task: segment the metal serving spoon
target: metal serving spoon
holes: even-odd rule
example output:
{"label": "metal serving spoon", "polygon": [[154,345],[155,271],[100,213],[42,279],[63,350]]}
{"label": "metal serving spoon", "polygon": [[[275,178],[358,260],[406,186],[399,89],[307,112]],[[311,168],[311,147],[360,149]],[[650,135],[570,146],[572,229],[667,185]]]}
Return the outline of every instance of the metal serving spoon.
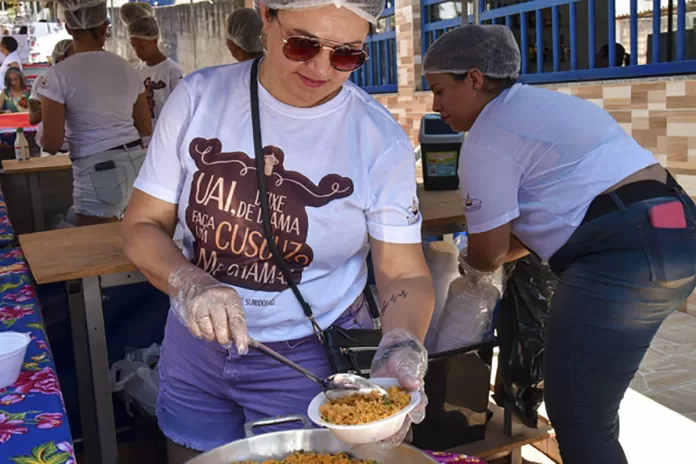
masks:
{"label": "metal serving spoon", "polygon": [[323,379],[302,367],[258,341],[250,340],[250,346],[284,364],[309,378],[320,385],[324,393],[329,400],[333,400],[356,393],[363,394],[368,394],[375,391],[382,396],[387,396],[386,390],[380,386],[360,376],[352,374],[344,373],[335,374]]}

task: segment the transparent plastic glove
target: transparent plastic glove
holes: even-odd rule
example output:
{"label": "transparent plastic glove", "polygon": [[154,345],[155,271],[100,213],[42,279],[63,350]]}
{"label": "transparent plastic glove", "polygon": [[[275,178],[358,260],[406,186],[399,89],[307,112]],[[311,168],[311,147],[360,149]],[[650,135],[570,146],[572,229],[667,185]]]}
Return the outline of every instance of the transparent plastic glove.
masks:
{"label": "transparent plastic glove", "polygon": [[493,285],[499,292],[502,296],[503,290],[503,271],[502,267],[492,272],[487,272],[478,270],[472,267],[465,259],[467,255],[467,249],[465,248],[460,252],[458,260],[459,262],[459,271],[462,277],[463,276],[473,290],[482,285]]}
{"label": "transparent plastic glove", "polygon": [[410,412],[401,429],[394,435],[383,442],[385,447],[395,447],[402,443],[407,434],[412,423],[418,424],[424,420],[426,407],[428,402],[424,389],[424,379],[427,369],[428,356],[427,351],[421,342],[409,332],[403,329],[394,329],[384,334],[374,357],[371,368],[371,377],[397,378],[403,388],[410,391],[419,391],[421,395],[421,402]]}
{"label": "transparent plastic glove", "polygon": [[217,342],[223,345],[228,345],[233,341],[239,354],[244,354],[248,353],[249,339],[244,312],[240,297],[234,289],[224,285],[200,268],[192,266],[185,266],[171,273],[168,280],[173,310],[194,336]]}

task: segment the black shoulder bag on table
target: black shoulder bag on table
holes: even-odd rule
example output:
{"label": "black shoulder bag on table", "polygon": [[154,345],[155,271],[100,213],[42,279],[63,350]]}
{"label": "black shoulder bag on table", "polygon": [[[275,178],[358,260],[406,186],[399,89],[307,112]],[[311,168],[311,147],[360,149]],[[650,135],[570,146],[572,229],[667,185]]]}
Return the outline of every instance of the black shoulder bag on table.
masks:
{"label": "black shoulder bag on table", "polygon": [[[264,235],[276,264],[280,269],[308,319],[311,323],[315,334],[326,350],[332,369],[334,373],[352,373],[369,376],[371,364],[381,338],[381,329],[352,329],[348,330],[332,326],[325,330],[321,329],[314,316],[310,306],[305,300],[300,292],[288,267],[276,245],[271,227],[266,180],[264,170],[264,157],[260,124],[258,92],[258,70],[260,59],[256,59],[252,65],[250,83],[251,109],[255,155],[256,171],[260,203],[263,221],[263,227]],[[375,326],[379,328],[379,311],[369,287],[365,288],[364,294]]]}

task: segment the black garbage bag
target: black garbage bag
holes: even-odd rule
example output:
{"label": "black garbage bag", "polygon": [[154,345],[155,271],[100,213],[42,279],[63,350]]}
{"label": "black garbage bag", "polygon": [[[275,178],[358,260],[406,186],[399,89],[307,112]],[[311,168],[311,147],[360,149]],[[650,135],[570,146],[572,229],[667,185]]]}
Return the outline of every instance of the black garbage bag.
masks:
{"label": "black garbage bag", "polygon": [[533,254],[505,266],[507,279],[505,290],[501,300],[497,321],[498,340],[500,349],[494,399],[498,405],[511,407],[516,414],[527,427],[537,428],[538,409],[543,399],[545,326],[547,321],[551,302],[557,283],[557,278],[548,265]]}

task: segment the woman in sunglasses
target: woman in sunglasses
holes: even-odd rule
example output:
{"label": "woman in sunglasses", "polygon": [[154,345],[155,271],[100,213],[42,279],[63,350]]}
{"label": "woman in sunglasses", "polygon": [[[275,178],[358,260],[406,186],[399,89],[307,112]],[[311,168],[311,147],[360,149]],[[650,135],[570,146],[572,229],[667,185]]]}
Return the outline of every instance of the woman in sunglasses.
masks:
{"label": "woman in sunglasses", "polygon": [[[122,227],[126,253],[156,287],[170,294],[172,306],[167,324],[160,364],[161,381],[157,412],[159,425],[169,440],[169,462],[180,463],[201,452],[244,437],[243,423],[269,417],[304,413],[320,387],[297,373],[248,347],[250,338],[263,342],[322,377],[332,372],[324,348],[268,249],[260,214],[250,104],[250,62],[196,71],[183,80],[168,99],[161,114]],[[365,64],[364,41],[384,8],[384,0],[272,0],[260,4],[265,50],[259,69],[259,108],[271,228],[277,245],[319,327],[372,328],[361,293],[366,286],[366,255],[371,250],[382,308],[383,338],[372,366],[372,375],[398,378],[407,389],[422,388],[427,356],[422,343],[433,307],[432,282],[421,250],[421,219],[417,206],[413,149],[403,131],[388,112],[363,91],[347,81],[350,73]],[[177,223],[185,229],[183,256],[170,237]],[[397,444],[406,432],[407,426],[390,441]],[[422,407],[410,419],[423,420]]]}

